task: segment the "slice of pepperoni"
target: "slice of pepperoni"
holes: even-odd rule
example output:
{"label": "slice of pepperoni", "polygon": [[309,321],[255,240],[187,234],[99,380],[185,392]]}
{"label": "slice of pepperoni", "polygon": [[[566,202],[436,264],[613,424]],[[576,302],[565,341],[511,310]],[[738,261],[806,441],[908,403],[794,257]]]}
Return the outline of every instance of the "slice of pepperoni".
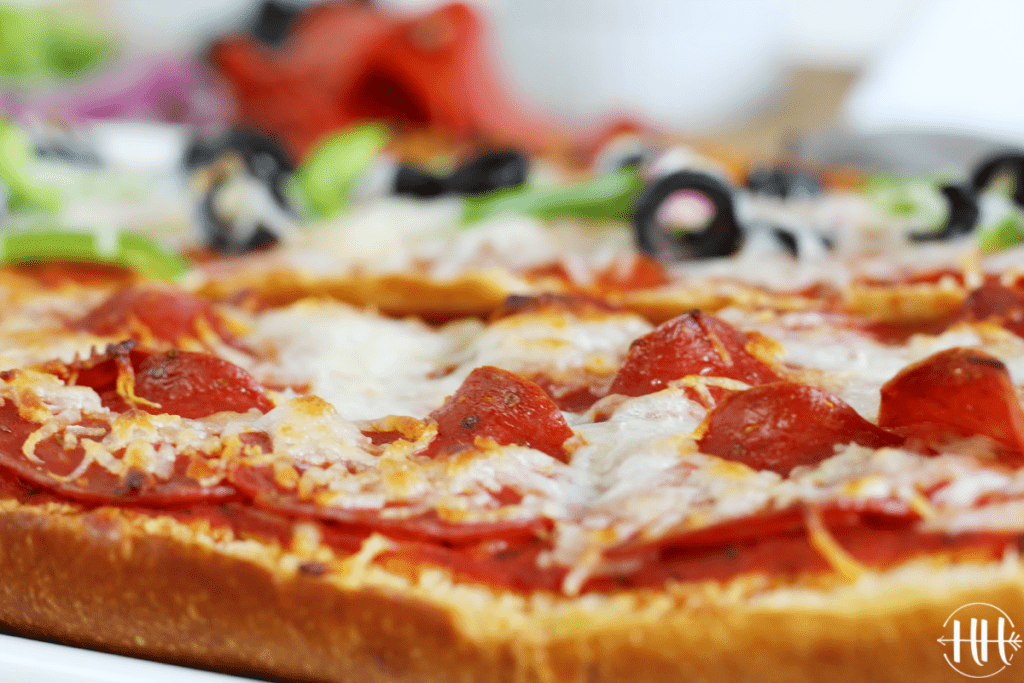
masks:
{"label": "slice of pepperoni", "polygon": [[257,506],[301,518],[314,518],[331,522],[350,532],[362,530],[367,533],[374,531],[384,533],[393,538],[439,541],[453,547],[493,540],[508,541],[530,539],[543,535],[553,527],[551,520],[539,517],[478,522],[455,523],[443,520],[432,510],[403,517],[384,517],[379,510],[352,509],[319,504],[311,499],[300,497],[296,491],[283,488],[277,481],[272,466],[238,462],[229,470],[229,481],[250,497]]}
{"label": "slice of pepperoni", "polygon": [[489,366],[474,369],[454,395],[429,416],[438,423],[438,434],[425,453],[432,457],[473,447],[476,438],[489,438],[501,445],[516,445],[534,448],[564,462],[569,460],[563,444],[573,433],[556,405],[536,384],[505,370]]}
{"label": "slice of pepperoni", "polygon": [[151,341],[147,337],[176,345],[183,339],[207,340],[208,331],[212,331],[222,341],[230,343],[238,342],[222,318],[207,301],[191,293],[162,286],[135,285],[121,289],[73,324],[74,328],[102,335],[129,337],[144,342]]}
{"label": "slice of pepperoni", "polygon": [[168,352],[150,355],[137,365],[135,376],[135,392],[137,396],[158,404],[159,408],[142,405],[143,409],[155,413],[169,413],[188,418],[199,418],[223,411],[246,412],[254,408],[265,414],[273,408],[273,404],[255,380],[243,369],[227,361],[208,354],[172,350]]}
{"label": "slice of pepperoni", "polygon": [[756,387],[727,396],[708,415],[705,422],[707,430],[698,444],[703,452],[746,464],[755,469],[774,471],[784,475],[797,466],[815,464],[834,455],[836,446],[853,443],[873,448],[902,444],[901,438],[870,423],[839,398],[818,388],[791,382],[779,382]]}
{"label": "slice of pepperoni", "polygon": [[[608,551],[608,557],[618,559],[653,550],[668,552],[754,543],[767,539],[791,535],[807,535],[807,509],[802,503],[780,509],[768,510],[743,517],[724,521],[700,528],[667,534],[655,540],[643,541],[632,539]],[[885,497],[860,499],[846,498],[836,499],[822,504],[818,511],[823,524],[830,529],[869,526],[873,528],[905,528],[920,519],[920,514],[902,499]]]}
{"label": "slice of pepperoni", "polygon": [[[135,406],[154,414],[172,414],[194,419],[225,411],[244,412],[254,408],[264,413],[275,407],[258,383],[243,369],[218,357],[203,353],[172,350],[158,354],[139,350],[130,342],[110,346],[105,353],[70,366],[76,384],[93,388],[100,396],[105,406],[120,413]],[[128,373],[135,397],[142,398],[131,407],[122,389],[119,393],[118,379]]]}
{"label": "slice of pepperoni", "polygon": [[1016,335],[1024,337],[1024,292],[1019,289],[989,282],[972,291],[965,302],[961,316],[969,321],[979,321],[994,320]]}
{"label": "slice of pepperoni", "polygon": [[[115,474],[95,463],[88,465],[83,472],[76,472],[86,456],[83,446],[67,444],[57,436],[51,436],[38,442],[32,450],[33,460],[24,454],[23,447],[29,436],[42,426],[20,417],[16,404],[9,401],[0,407],[0,466],[27,482],[75,501],[100,504],[112,503],[130,505],[172,506],[207,501],[225,500],[238,496],[236,489],[222,482],[211,485],[203,484],[189,475],[190,466],[199,455],[177,457],[170,477],[163,479],[140,469],[130,469],[122,475]],[[86,438],[99,442],[109,431],[109,425],[98,420],[84,420],[81,426],[90,430]]]}
{"label": "slice of pepperoni", "polygon": [[[718,318],[696,310],[664,323],[647,335],[633,342],[623,365],[613,383],[609,393],[639,396],[662,390],[672,381],[691,375],[728,378],[755,385],[778,381],[781,377],[767,364],[746,350],[750,338]],[[711,391],[716,400],[726,393],[720,389],[712,387]]]}
{"label": "slice of pepperoni", "polygon": [[1013,462],[1024,463],[1024,416],[1006,366],[995,357],[977,349],[953,348],[933,355],[902,370],[882,387],[879,414],[879,425],[908,437],[908,443],[916,442],[931,448],[940,448],[951,440],[976,435],[989,437],[1005,449],[1000,455]]}

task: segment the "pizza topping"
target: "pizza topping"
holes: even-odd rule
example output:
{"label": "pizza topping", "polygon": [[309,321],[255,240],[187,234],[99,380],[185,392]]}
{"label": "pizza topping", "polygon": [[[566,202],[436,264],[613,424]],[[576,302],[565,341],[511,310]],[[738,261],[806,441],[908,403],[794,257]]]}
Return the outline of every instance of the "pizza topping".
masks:
{"label": "pizza topping", "polygon": [[449,192],[469,195],[482,194],[505,188],[521,185],[526,181],[529,167],[529,161],[525,154],[517,150],[503,150],[481,154],[458,167],[444,182]]}
{"label": "pizza topping", "polygon": [[135,377],[135,394],[155,405],[142,405],[143,410],[172,414],[190,418],[198,418],[224,411],[243,413],[253,409],[265,413],[274,407],[262,389],[249,374],[237,366],[211,355],[193,352],[171,350],[167,352],[149,355],[137,365]]}
{"label": "pizza topping", "polygon": [[40,487],[83,502],[158,505],[184,504],[204,500],[230,498],[236,494],[235,489],[222,483],[222,476],[211,469],[198,474],[194,467],[196,448],[204,445],[219,448],[219,440],[206,441],[202,430],[192,431],[182,430],[180,424],[160,424],[138,414],[124,416],[111,424],[105,419],[61,414],[40,425],[21,417],[15,404],[9,401],[0,407],[0,418],[5,426],[0,432],[0,469],[5,469]]}
{"label": "pizza topping", "polygon": [[856,443],[874,448],[899,445],[902,439],[870,423],[837,397],[817,388],[789,382],[778,382],[753,388],[727,396],[708,414],[705,433],[698,443],[702,451],[746,464],[756,469],[766,469],[787,475],[795,466],[815,464],[834,455],[838,445]]}
{"label": "pizza topping", "polygon": [[205,353],[172,350],[161,353],[140,352],[130,341],[108,347],[105,353],[66,365],[58,363],[51,364],[50,369],[68,378],[72,383],[93,388],[107,407],[121,413],[134,406],[154,414],[171,414],[191,418],[199,418],[226,411],[243,413],[253,409],[265,413],[273,408],[273,404],[263,390],[247,372],[229,362]]}
{"label": "pizza topping", "polygon": [[500,445],[519,445],[537,449],[565,463],[569,458],[563,443],[573,435],[557,407],[539,386],[510,372],[493,367],[486,366],[474,370],[455,394],[430,416],[438,425],[438,436],[430,445],[426,455],[434,457],[474,447],[478,439],[492,439]]}
{"label": "pizza topping", "polygon": [[146,236],[128,233],[118,234],[108,229],[104,232],[52,230],[6,233],[0,243],[3,264],[30,264],[53,261],[104,264],[126,268],[164,279],[171,279],[182,276],[189,268],[179,255],[168,251]]}
{"label": "pizza topping", "polygon": [[731,188],[727,184],[708,174],[685,170],[662,176],[645,187],[637,199],[633,222],[638,247],[644,253],[670,261],[726,256],[738,250],[743,234],[736,215]]}
{"label": "pizza topping", "polygon": [[1003,448],[1002,456],[1017,464],[1024,460],[1024,416],[1015,389],[1005,365],[992,355],[976,349],[953,348],[935,354],[904,369],[882,387],[879,425],[905,435],[910,443],[919,443],[931,448],[941,448],[954,440],[975,436],[987,436]]}
{"label": "pizza topping", "polygon": [[208,346],[236,340],[226,320],[216,312],[209,302],[185,291],[155,286],[134,286],[122,289],[77,321],[76,327],[94,334],[108,336],[127,336],[147,344],[158,341],[180,346],[199,343]]}
{"label": "pizza topping", "polygon": [[[760,351],[748,337],[717,317],[695,311],[664,323],[649,334],[633,342],[623,365],[616,376],[609,393],[638,396],[665,388],[669,382],[691,375],[728,378],[754,385],[777,381],[781,378],[767,363],[750,351]],[[718,398],[725,392],[716,387],[711,393]]]}
{"label": "pizza topping", "polygon": [[[270,436],[273,452],[286,455],[292,462],[308,465],[322,465],[339,462],[369,464],[373,462],[373,457],[365,450],[371,441],[352,423],[342,418],[331,404],[316,396],[304,396],[290,399],[267,413],[253,424],[254,429],[264,432]],[[408,428],[399,421],[400,426]]]}
{"label": "pizza topping", "polygon": [[976,195],[971,189],[955,185],[948,184],[942,186],[939,190],[947,205],[946,221],[937,231],[914,233],[910,234],[911,239],[917,241],[949,240],[968,235],[972,232],[977,224],[980,214]]}
{"label": "pizza topping", "polygon": [[990,281],[971,291],[965,302],[960,316],[973,321],[995,321],[1018,336],[1024,337],[1024,291],[1015,287],[1010,287]]}

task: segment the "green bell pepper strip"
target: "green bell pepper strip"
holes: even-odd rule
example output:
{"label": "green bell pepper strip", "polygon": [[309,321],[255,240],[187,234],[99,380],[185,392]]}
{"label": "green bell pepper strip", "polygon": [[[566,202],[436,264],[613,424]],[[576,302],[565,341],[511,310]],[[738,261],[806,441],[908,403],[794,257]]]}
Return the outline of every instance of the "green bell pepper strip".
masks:
{"label": "green bell pepper strip", "polygon": [[40,210],[48,212],[56,212],[62,204],[61,197],[55,188],[36,182],[31,176],[30,171],[35,162],[36,155],[31,141],[23,130],[11,121],[0,118],[0,177],[7,185],[9,189],[8,205],[12,211],[29,210]]}
{"label": "green bell pepper strip", "polygon": [[0,5],[0,75],[12,78],[71,77],[93,68],[111,52],[112,44],[97,24],[80,15],[68,14],[64,8],[23,8]]}
{"label": "green bell pepper strip", "polygon": [[316,217],[323,218],[339,214],[347,208],[352,191],[356,184],[382,152],[389,138],[386,127],[379,124],[365,124],[350,128],[327,137],[318,143],[308,158],[293,176],[292,187],[305,204],[310,213]]}
{"label": "green bell pepper strip", "polygon": [[1009,248],[1024,241],[1024,218],[1019,210],[1014,209],[1011,213],[995,224],[982,227],[978,244],[984,251],[993,252]]}
{"label": "green bell pepper strip", "polygon": [[97,236],[92,233],[54,229],[34,231],[0,233],[0,262],[7,264],[17,264],[59,261],[98,263],[122,266],[163,279],[175,279],[189,270],[187,262],[181,257],[165,250],[149,238],[135,234],[124,233],[118,236],[115,249],[109,252],[100,248],[97,242]]}
{"label": "green bell pepper strip", "polygon": [[548,187],[520,186],[481,195],[468,196],[462,218],[463,225],[467,225],[507,213],[526,214],[541,218],[627,219],[632,216],[636,200],[643,186],[643,179],[637,168],[626,168],[607,174],[583,180]]}

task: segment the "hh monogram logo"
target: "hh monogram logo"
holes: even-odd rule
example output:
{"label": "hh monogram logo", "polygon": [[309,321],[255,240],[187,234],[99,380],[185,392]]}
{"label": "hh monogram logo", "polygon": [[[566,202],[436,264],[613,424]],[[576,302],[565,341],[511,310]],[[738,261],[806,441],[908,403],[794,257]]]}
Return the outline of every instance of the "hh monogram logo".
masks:
{"label": "hh monogram logo", "polygon": [[945,659],[954,670],[969,678],[988,678],[999,673],[1010,665],[1015,652],[1021,648],[1021,636],[1014,631],[1014,624],[1007,614],[997,607],[984,603],[971,603],[958,608],[949,616],[944,624],[944,635],[937,640],[946,650]]}

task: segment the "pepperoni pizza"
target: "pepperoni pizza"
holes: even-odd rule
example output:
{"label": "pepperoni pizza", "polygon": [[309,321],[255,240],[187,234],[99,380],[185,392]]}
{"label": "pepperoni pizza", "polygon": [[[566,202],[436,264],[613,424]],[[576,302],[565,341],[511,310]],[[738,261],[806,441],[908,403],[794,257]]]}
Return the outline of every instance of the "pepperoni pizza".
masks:
{"label": "pepperoni pizza", "polygon": [[[783,293],[715,274],[696,281],[715,306],[689,311],[691,282],[645,309],[636,287],[536,287],[476,316],[393,317],[326,296],[270,296],[267,288],[218,290],[215,271],[173,285],[91,265],[10,268],[0,275],[0,623],[20,633],[199,667],[283,680],[365,681],[706,681],[943,680],[951,674],[936,639],[952,609],[978,600],[1024,614],[1020,555],[1024,533],[1024,416],[1022,412],[1024,280],[1012,272],[936,271]],[[888,301],[865,316],[859,296]]]}

